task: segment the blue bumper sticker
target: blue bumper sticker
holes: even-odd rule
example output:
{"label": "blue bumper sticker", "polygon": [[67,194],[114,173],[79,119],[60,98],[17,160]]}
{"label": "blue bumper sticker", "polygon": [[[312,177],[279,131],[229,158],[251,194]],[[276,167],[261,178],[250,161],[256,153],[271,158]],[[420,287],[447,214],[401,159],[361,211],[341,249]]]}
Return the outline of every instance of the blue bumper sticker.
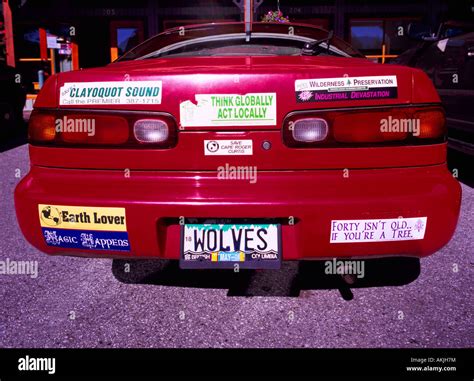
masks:
{"label": "blue bumper sticker", "polygon": [[113,231],[102,231],[80,230],[65,229],[45,228],[43,226],[42,230],[45,241],[48,246],[95,250],[107,250],[130,251],[130,245],[127,232]]}

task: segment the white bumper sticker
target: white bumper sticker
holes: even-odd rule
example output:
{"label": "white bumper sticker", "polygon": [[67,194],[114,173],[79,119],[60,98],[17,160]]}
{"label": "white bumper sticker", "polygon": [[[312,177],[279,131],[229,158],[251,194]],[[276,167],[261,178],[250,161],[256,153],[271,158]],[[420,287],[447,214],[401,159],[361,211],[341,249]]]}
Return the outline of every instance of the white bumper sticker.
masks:
{"label": "white bumper sticker", "polygon": [[119,104],[123,105],[134,104],[161,104],[162,96],[162,81],[114,81],[110,82],[92,82],[64,83],[60,90],[60,105],[102,105]]}
{"label": "white bumper sticker", "polygon": [[180,123],[182,127],[245,126],[276,125],[276,93],[250,93],[245,95],[227,94],[195,94],[196,104],[189,100],[180,103]]}
{"label": "white bumper sticker", "polygon": [[295,85],[296,99],[297,103],[333,101],[373,99],[398,98],[397,76],[393,75],[391,76],[375,76],[353,77],[324,78],[312,79],[296,80]]}
{"label": "white bumper sticker", "polygon": [[253,155],[253,147],[252,140],[204,140],[204,155],[209,156],[216,155],[214,156],[231,155],[229,156],[238,155]]}
{"label": "white bumper sticker", "polygon": [[413,240],[420,240],[424,238],[427,222],[427,217],[416,217],[412,218],[377,219],[357,220],[331,220],[331,227],[330,243],[347,243],[370,242],[400,241]]}

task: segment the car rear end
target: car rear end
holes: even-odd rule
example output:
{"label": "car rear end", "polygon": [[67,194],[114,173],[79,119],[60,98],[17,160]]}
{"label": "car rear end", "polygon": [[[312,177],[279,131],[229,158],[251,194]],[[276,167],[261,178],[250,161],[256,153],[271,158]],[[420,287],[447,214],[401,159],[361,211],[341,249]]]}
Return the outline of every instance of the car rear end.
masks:
{"label": "car rear end", "polygon": [[[326,57],[200,57],[121,62],[103,68],[62,74],[49,80],[38,97],[30,123],[30,171],[14,192],[19,225],[30,243],[45,253],[111,258],[155,258],[180,260],[182,268],[227,267],[236,264],[254,268],[277,268],[282,260],[306,260],[335,257],[426,256],[438,251],[453,236],[459,213],[461,192],[458,182],[447,169],[444,113],[432,84],[423,72],[405,67],[376,65],[362,59]],[[115,104],[105,100],[115,89]],[[77,125],[86,126],[78,133]]]}

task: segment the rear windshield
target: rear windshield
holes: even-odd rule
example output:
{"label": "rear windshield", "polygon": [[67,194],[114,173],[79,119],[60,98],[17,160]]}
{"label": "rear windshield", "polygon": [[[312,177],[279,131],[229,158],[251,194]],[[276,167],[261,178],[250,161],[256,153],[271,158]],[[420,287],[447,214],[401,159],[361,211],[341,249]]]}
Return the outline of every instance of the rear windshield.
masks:
{"label": "rear windshield", "polygon": [[[301,55],[302,50],[305,43],[313,40],[299,37],[289,38],[278,36],[268,36],[256,34],[252,35],[250,41],[246,41],[245,34],[240,35],[226,35],[215,37],[208,37],[200,39],[190,40],[163,48],[142,57],[141,59],[164,57],[179,57],[234,56],[248,55],[257,56],[290,56]],[[320,55],[350,56],[348,54],[330,45],[329,50],[324,50]],[[327,48],[327,44],[323,44],[323,48]]]}
{"label": "rear windshield", "polygon": [[[213,24],[183,28],[179,28],[162,33],[146,41],[119,58],[120,61],[166,57],[198,57],[221,56],[240,56],[244,55],[261,56],[293,56],[302,55],[303,44],[326,38],[329,33],[325,30],[306,26],[271,24],[254,24],[250,38],[245,34],[242,22],[228,24]],[[323,42],[318,55],[327,55],[347,57],[364,57],[360,53],[338,37],[332,37],[329,47]]]}

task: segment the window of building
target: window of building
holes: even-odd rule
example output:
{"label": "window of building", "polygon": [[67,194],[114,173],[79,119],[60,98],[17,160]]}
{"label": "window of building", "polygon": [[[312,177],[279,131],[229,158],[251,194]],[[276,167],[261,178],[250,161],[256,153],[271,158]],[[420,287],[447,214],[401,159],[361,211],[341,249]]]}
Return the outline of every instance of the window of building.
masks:
{"label": "window of building", "polygon": [[124,54],[126,52],[144,41],[144,26],[142,20],[121,20],[119,21],[111,21],[110,26],[110,32],[111,60],[113,61]]}
{"label": "window of building", "polygon": [[350,19],[350,41],[352,45],[370,58],[384,63],[394,58],[417,43],[417,42],[409,38],[407,32],[409,23],[418,20],[414,17],[412,18],[390,18]]}

